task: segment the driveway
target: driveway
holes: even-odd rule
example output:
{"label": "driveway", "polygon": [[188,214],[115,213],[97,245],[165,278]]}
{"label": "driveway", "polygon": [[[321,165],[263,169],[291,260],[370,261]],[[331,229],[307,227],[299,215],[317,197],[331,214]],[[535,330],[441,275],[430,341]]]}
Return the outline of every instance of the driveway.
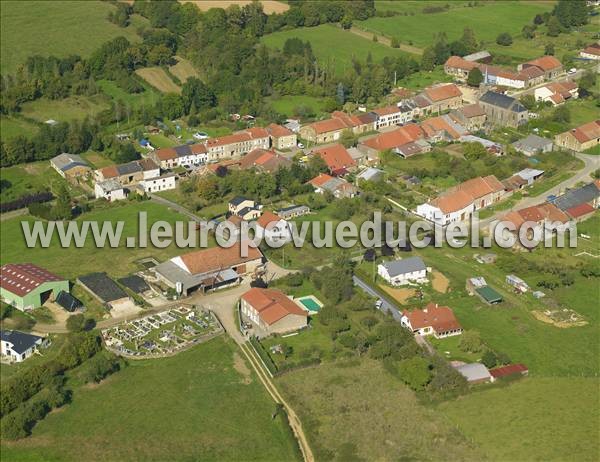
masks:
{"label": "driveway", "polygon": [[374,297],[376,297],[382,300],[382,304],[379,309],[384,313],[391,313],[393,318],[400,323],[402,317],[401,313],[389,300],[382,292],[375,288],[370,285],[362,279],[357,276],[353,276],[353,281],[355,285],[359,287],[365,292]]}

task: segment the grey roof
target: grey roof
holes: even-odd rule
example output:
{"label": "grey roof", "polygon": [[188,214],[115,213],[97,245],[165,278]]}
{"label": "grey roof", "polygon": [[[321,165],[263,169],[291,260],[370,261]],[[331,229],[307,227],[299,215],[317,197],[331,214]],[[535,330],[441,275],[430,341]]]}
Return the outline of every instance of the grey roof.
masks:
{"label": "grey roof", "polygon": [[526,168],[516,173],[515,176],[518,176],[525,180],[529,180],[534,179],[544,174],[544,170],[534,169],[530,168]]}
{"label": "grey roof", "polygon": [[191,155],[192,153],[191,149],[189,145],[181,145],[173,148],[175,151],[178,157],[181,157]]}
{"label": "grey roof", "polygon": [[71,312],[80,307],[83,306],[82,302],[72,295],[65,291],[61,291],[58,295],[55,301],[60,306],[66,310]]}
{"label": "grey roof", "polygon": [[143,171],[143,169],[140,164],[136,161],[131,162],[119,165],[116,167],[119,174],[120,175],[125,175]]}
{"label": "grey roof", "polygon": [[156,266],[154,270],[173,284],[182,283],[183,290],[187,291],[199,286],[207,281],[214,279],[209,286],[224,282],[232,281],[239,278],[239,274],[230,268],[225,268],[221,270],[193,275],[184,270],[170,260]]}
{"label": "grey roof", "polygon": [[487,139],[472,135],[462,135],[459,140],[459,141],[464,142],[477,142],[481,144],[485,147],[487,148],[494,147],[500,147],[502,146],[497,143]]}
{"label": "grey roof", "polygon": [[114,179],[109,179],[97,183],[98,186],[106,193],[118,190],[124,188],[120,182],[118,180]]}
{"label": "grey roof", "polygon": [[51,159],[51,162],[59,169],[64,172],[76,166],[80,166],[89,167],[88,163],[79,155],[66,153],[63,153]]}
{"label": "grey roof", "polygon": [[486,50],[482,50],[482,51],[477,52],[464,56],[463,59],[467,61],[477,61],[486,58],[491,57],[491,56],[490,52]]}
{"label": "grey roof", "polygon": [[582,187],[569,191],[563,195],[554,200],[554,204],[560,209],[564,211],[571,208],[582,204],[591,202],[600,196],[600,191],[594,182],[592,182]]}
{"label": "grey roof", "polygon": [[480,101],[489,104],[505,109],[508,109],[514,112],[523,112],[528,110],[514,98],[503,94],[489,91],[480,97]]}
{"label": "grey roof", "polygon": [[249,200],[248,198],[241,196],[236,196],[229,201],[229,204],[236,206],[241,204],[242,203],[247,200]]}
{"label": "grey roof", "polygon": [[491,375],[488,370],[483,364],[477,363],[471,363],[469,364],[465,364],[457,367],[456,370],[467,379],[468,382],[478,381],[484,379],[491,379]]}
{"label": "grey roof", "polygon": [[379,179],[383,174],[384,173],[382,170],[375,168],[369,167],[357,175],[358,180],[359,179],[363,179],[369,181],[375,181]]}
{"label": "grey roof", "polygon": [[150,288],[143,278],[140,277],[140,276],[134,275],[129,276],[118,279],[118,282],[122,285],[131,290],[135,293],[138,294],[148,291]]}
{"label": "grey roof", "polygon": [[292,212],[298,212],[296,211],[306,212],[311,211],[309,207],[305,205],[290,205],[292,206],[285,207],[277,210],[276,213],[287,214],[285,213]]}
{"label": "grey roof", "polygon": [[426,270],[426,266],[423,260],[419,257],[411,257],[409,258],[387,262],[381,263],[386,269],[391,278],[399,275],[408,273],[416,271],[421,271]]}
{"label": "grey roof", "polygon": [[553,144],[552,140],[532,134],[525,138],[512,143],[512,145],[515,149],[520,150],[533,151],[542,150],[548,146]]}
{"label": "grey roof", "polygon": [[79,282],[85,286],[101,300],[106,303],[128,297],[127,293],[122,289],[110,278],[104,273],[91,273],[78,278]]}
{"label": "grey roof", "polygon": [[21,354],[33,347],[40,340],[44,338],[42,337],[18,331],[12,330],[0,330],[0,340],[4,341],[9,342],[13,345],[12,350],[19,354]]}

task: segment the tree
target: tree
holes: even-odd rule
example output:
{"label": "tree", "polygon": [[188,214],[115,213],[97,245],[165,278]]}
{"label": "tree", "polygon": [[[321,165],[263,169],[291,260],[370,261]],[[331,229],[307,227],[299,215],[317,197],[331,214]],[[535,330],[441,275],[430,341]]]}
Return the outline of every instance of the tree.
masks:
{"label": "tree", "polygon": [[555,49],[554,44],[550,43],[547,43],[545,46],[544,54],[547,55],[553,56],[555,52]]}
{"label": "tree", "polygon": [[342,28],[346,30],[351,29],[353,22],[352,23],[352,18],[346,15],[342,18],[341,23]]}
{"label": "tree", "polygon": [[483,82],[484,78],[484,77],[482,73],[479,68],[473,68],[469,73],[468,75],[467,82],[468,85],[474,87],[479,87],[479,85]]}
{"label": "tree", "polygon": [[562,29],[559,21],[556,16],[552,16],[549,21],[548,24],[547,31],[547,35],[551,37],[556,37],[560,34]]}
{"label": "tree", "polygon": [[351,129],[347,129],[342,132],[339,142],[345,147],[348,148],[358,145],[358,136],[353,133]]}
{"label": "tree", "polygon": [[394,48],[398,48],[400,47],[400,43],[399,39],[395,36],[391,38],[391,47]]}
{"label": "tree", "polygon": [[481,143],[477,142],[467,143],[464,146],[464,156],[466,160],[472,161],[480,159],[487,155],[487,151]]}
{"label": "tree", "polygon": [[69,332],[83,332],[85,324],[85,319],[84,315],[80,313],[81,314],[76,314],[69,316],[66,322],[66,326]]}
{"label": "tree", "polygon": [[534,18],[533,23],[536,25],[540,25],[544,23],[544,19],[542,15],[540,14],[536,14],[536,15]]}
{"label": "tree", "polygon": [[474,32],[472,29],[468,27],[463,30],[463,34],[459,41],[464,45],[467,53],[468,54],[475,52],[479,47],[479,45]]}
{"label": "tree", "polygon": [[481,340],[480,335],[478,331],[471,330],[467,330],[462,333],[461,338],[459,344],[459,348],[463,351],[467,352],[476,353],[480,352],[483,348],[483,344]]}
{"label": "tree", "polygon": [[431,379],[431,375],[429,362],[424,358],[417,356],[401,361],[398,366],[398,373],[401,379],[411,388],[416,391],[422,391]]}
{"label": "tree", "polygon": [[523,26],[522,31],[522,36],[527,39],[533,39],[535,36],[535,30],[536,30],[535,26],[527,24],[528,25]]}
{"label": "tree", "polygon": [[570,112],[569,108],[568,107],[563,105],[564,106],[560,106],[555,109],[552,115],[552,120],[556,122],[563,123],[569,123],[571,119]]}
{"label": "tree", "polygon": [[503,32],[497,36],[496,42],[498,45],[505,46],[510,46],[513,42],[512,36],[507,32]]}
{"label": "tree", "polygon": [[378,42],[378,37],[375,33],[372,38],[372,41],[376,43]]}
{"label": "tree", "polygon": [[491,350],[488,350],[483,354],[481,362],[488,368],[492,368],[496,366],[497,362],[497,357],[495,353]]}
{"label": "tree", "polygon": [[436,62],[436,55],[434,49],[431,47],[427,47],[424,51],[421,60],[421,69],[427,71],[431,71],[435,68]]}
{"label": "tree", "polygon": [[71,198],[65,182],[61,182],[57,194],[57,198],[56,203],[52,210],[52,215],[54,219],[59,220],[66,220],[72,218],[72,213]]}
{"label": "tree", "polygon": [[597,76],[595,72],[591,70],[586,70],[578,82],[578,85],[581,92],[582,89],[589,93],[590,93],[596,88]]}
{"label": "tree", "polygon": [[520,99],[520,101],[525,108],[529,110],[531,110],[535,107],[536,103],[536,101],[534,95],[529,94],[522,96]]}

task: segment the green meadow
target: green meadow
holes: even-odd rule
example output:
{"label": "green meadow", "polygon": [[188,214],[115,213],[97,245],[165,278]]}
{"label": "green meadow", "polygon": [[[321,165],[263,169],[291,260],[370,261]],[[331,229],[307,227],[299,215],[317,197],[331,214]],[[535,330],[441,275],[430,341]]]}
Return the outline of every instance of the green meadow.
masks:
{"label": "green meadow", "polygon": [[3,1],[0,10],[2,52],[0,61],[2,73],[12,73],[31,56],[35,55],[64,57],[74,54],[85,56],[89,55],[103,43],[118,36],[123,36],[132,41],[140,40],[136,32],[138,27],[149,23],[141,17],[133,16],[132,23],[126,28],[122,28],[108,21],[107,16],[114,8],[110,3],[98,1],[72,1],[57,0],[53,1]]}
{"label": "green meadow", "polygon": [[232,460],[300,460],[296,443],[289,428],[281,416],[274,418],[275,405],[230,338],[220,337],[170,358],[135,361],[100,384],[79,386],[71,379],[66,384],[74,389],[71,403],[51,414],[35,426],[32,436],[16,442],[2,442],[2,460],[18,461],[137,460],[151,461]]}
{"label": "green meadow", "polygon": [[98,271],[107,272],[116,277],[122,276],[139,269],[135,261],[151,255],[159,261],[184,253],[187,249],[180,249],[173,243],[165,248],[156,248],[149,243],[147,248],[125,248],[125,238],[129,236],[137,237],[139,232],[137,214],[142,211],[147,213],[149,227],[156,221],[166,221],[172,224],[178,220],[189,221],[179,214],[159,204],[148,201],[140,202],[129,202],[125,201],[99,208],[83,215],[77,221],[98,221],[100,228],[105,221],[115,223],[121,220],[124,224],[119,248],[109,248],[108,240],[104,248],[97,248],[93,245],[91,232],[83,248],[77,248],[73,245],[66,248],[60,246],[56,231],[48,249],[39,246],[32,248],[28,248],[23,234],[21,222],[26,221],[32,224],[35,220],[32,216],[14,218],[3,221],[0,242],[0,263],[31,262],[70,279],[74,279],[81,274]]}
{"label": "green meadow", "polygon": [[320,62],[320,66],[332,66],[336,72],[341,73],[350,68],[354,57],[364,62],[370,52],[374,62],[381,62],[385,56],[407,55],[407,53],[367,39],[330,24],[324,24],[319,26],[286,30],[266,35],[261,39],[264,44],[272,48],[282,49],[286,40],[290,38],[297,38],[311,43],[313,52]]}
{"label": "green meadow", "polygon": [[4,187],[0,193],[0,203],[9,202],[18,199],[24,195],[47,190],[52,190],[54,186],[63,181],[62,177],[51,167],[49,161],[26,163],[0,169],[0,178],[11,185]]}
{"label": "green meadow", "polygon": [[20,135],[30,138],[34,136],[38,131],[38,126],[30,122],[17,117],[1,115],[0,118],[0,140],[5,141]]}

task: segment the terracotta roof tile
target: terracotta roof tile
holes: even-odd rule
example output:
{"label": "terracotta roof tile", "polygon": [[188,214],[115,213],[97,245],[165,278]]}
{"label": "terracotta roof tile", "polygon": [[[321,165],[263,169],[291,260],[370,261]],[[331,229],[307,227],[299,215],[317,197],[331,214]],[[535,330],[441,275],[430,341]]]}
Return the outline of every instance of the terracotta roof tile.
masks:
{"label": "terracotta roof tile", "polygon": [[449,99],[453,98],[462,97],[462,93],[460,89],[454,84],[446,84],[448,85],[443,85],[426,88],[425,92],[428,98],[435,102],[443,101]]}
{"label": "terracotta roof tile", "polygon": [[424,309],[411,311],[405,310],[403,313],[409,320],[413,330],[429,327],[433,328],[435,332],[440,333],[455,330],[462,329],[452,310],[446,306],[439,306],[433,303],[429,303]]}
{"label": "terracotta roof tile", "polygon": [[259,316],[266,324],[271,325],[283,318],[289,315],[297,315],[307,317],[309,313],[300,307],[286,295],[282,292],[278,290],[272,289],[252,288],[240,297],[257,311]]}
{"label": "terracotta roof tile", "polygon": [[23,297],[45,282],[51,282],[62,281],[66,280],[34,264],[27,263],[25,264],[7,264],[0,267],[0,287],[18,296]]}
{"label": "terracotta roof tile", "polygon": [[561,62],[556,58],[552,56],[545,56],[529,61],[524,64],[536,66],[540,68],[545,71],[550,71],[562,67]]}
{"label": "terracotta roof tile", "polygon": [[321,148],[314,151],[315,154],[323,158],[329,169],[332,171],[343,169],[354,166],[356,163],[342,144],[335,144],[325,148]]}
{"label": "terracotta roof tile", "polygon": [[248,246],[248,257],[241,257],[241,244],[238,243],[228,248],[220,247],[216,247],[197,251],[182,255],[181,259],[191,274],[201,274],[227,268],[257,259],[262,258],[262,252],[257,248]]}

